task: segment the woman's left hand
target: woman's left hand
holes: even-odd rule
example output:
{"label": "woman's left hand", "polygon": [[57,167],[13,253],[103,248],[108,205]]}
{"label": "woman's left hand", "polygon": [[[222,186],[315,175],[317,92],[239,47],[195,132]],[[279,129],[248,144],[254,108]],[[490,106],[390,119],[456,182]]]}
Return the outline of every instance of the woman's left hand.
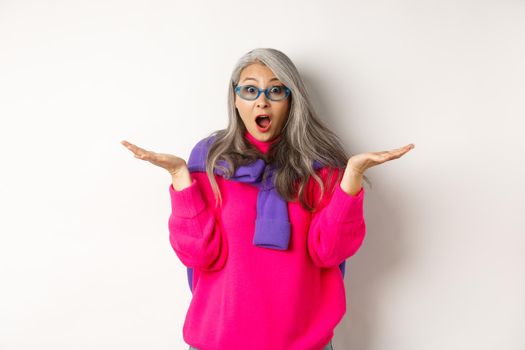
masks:
{"label": "woman's left hand", "polygon": [[349,159],[341,182],[341,188],[347,193],[351,195],[355,195],[360,191],[362,176],[367,169],[390,160],[399,158],[412,149],[416,147],[413,143],[406,146],[388,151],[374,152],[364,153],[353,156]]}
{"label": "woman's left hand", "polygon": [[347,167],[348,170],[353,172],[355,175],[362,176],[367,169],[390,160],[399,158],[416,146],[413,144],[408,144],[406,146],[388,151],[374,152],[364,153],[353,156],[348,160]]}

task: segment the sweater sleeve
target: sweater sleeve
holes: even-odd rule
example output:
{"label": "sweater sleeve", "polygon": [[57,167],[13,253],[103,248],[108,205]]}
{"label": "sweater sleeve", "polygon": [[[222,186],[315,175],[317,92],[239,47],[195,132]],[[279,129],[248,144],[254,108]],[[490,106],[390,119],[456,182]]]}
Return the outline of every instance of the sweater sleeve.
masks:
{"label": "sweater sleeve", "polygon": [[[348,194],[341,188],[340,183],[337,179],[339,172],[345,170],[336,168],[329,183],[327,185],[327,168],[322,168],[319,174],[325,185],[324,199],[319,202],[317,210],[313,212],[308,233],[308,251],[314,263],[318,266],[327,268],[337,266],[343,261],[356,253],[364,240],[366,229],[363,210],[364,187],[355,195]],[[320,187],[315,181],[314,194],[316,199],[320,197]]]}
{"label": "sweater sleeve", "polygon": [[192,181],[191,185],[179,191],[175,190],[171,183],[169,189],[172,210],[169,219],[169,236],[170,244],[181,261],[186,267],[197,268],[210,271],[222,269],[227,258],[227,245],[217,216],[217,212],[214,208],[215,199],[209,181],[205,172],[191,172]]}

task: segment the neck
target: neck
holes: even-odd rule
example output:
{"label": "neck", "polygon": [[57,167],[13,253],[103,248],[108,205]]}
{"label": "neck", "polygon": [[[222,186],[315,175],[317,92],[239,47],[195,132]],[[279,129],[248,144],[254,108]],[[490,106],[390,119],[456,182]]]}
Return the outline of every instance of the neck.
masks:
{"label": "neck", "polygon": [[244,135],[246,139],[264,154],[266,154],[269,150],[271,146],[275,143],[281,138],[280,134],[276,137],[271,140],[267,141],[262,141],[258,140],[250,133],[246,130]]}

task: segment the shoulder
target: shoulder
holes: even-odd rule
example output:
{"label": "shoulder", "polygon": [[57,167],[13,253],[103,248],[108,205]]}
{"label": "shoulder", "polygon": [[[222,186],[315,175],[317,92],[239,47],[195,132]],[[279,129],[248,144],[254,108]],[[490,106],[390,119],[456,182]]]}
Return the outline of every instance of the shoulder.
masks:
{"label": "shoulder", "polygon": [[191,151],[192,153],[195,152],[206,150],[212,145],[216,138],[216,135],[212,135],[201,139],[194,145]]}
{"label": "shoulder", "polygon": [[205,166],[207,154],[210,147],[213,143],[216,138],[216,135],[212,135],[204,138],[198,141],[193,147],[190,154],[188,161],[188,166],[192,168],[202,168],[203,164]]}

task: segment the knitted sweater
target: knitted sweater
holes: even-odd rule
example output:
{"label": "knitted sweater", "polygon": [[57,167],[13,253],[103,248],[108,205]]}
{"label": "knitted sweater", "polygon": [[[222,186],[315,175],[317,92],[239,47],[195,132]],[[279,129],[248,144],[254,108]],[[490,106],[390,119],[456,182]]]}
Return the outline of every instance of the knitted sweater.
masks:
{"label": "knitted sweater", "polygon": [[[324,167],[317,171],[325,184],[325,195],[319,204],[320,188],[312,177],[307,184],[308,195],[318,203],[318,209],[310,214],[297,202],[287,202],[291,229],[289,249],[285,251],[258,247],[253,244],[258,189],[254,185],[228,180],[215,175],[223,200],[222,207],[215,209],[215,200],[211,185],[205,172],[191,172],[192,184],[179,192],[169,185],[172,211],[168,222],[170,244],[183,265],[193,268],[192,285],[192,297],[183,327],[183,340],[200,350],[321,350],[333,336],[333,331],[346,312],[346,300],[344,283],[339,264],[356,253],[363,241],[366,229],[363,211],[364,187],[355,195],[346,194],[336,181],[338,168],[328,184],[328,168]],[[245,138],[265,154],[276,140],[260,142],[246,131]]]}

